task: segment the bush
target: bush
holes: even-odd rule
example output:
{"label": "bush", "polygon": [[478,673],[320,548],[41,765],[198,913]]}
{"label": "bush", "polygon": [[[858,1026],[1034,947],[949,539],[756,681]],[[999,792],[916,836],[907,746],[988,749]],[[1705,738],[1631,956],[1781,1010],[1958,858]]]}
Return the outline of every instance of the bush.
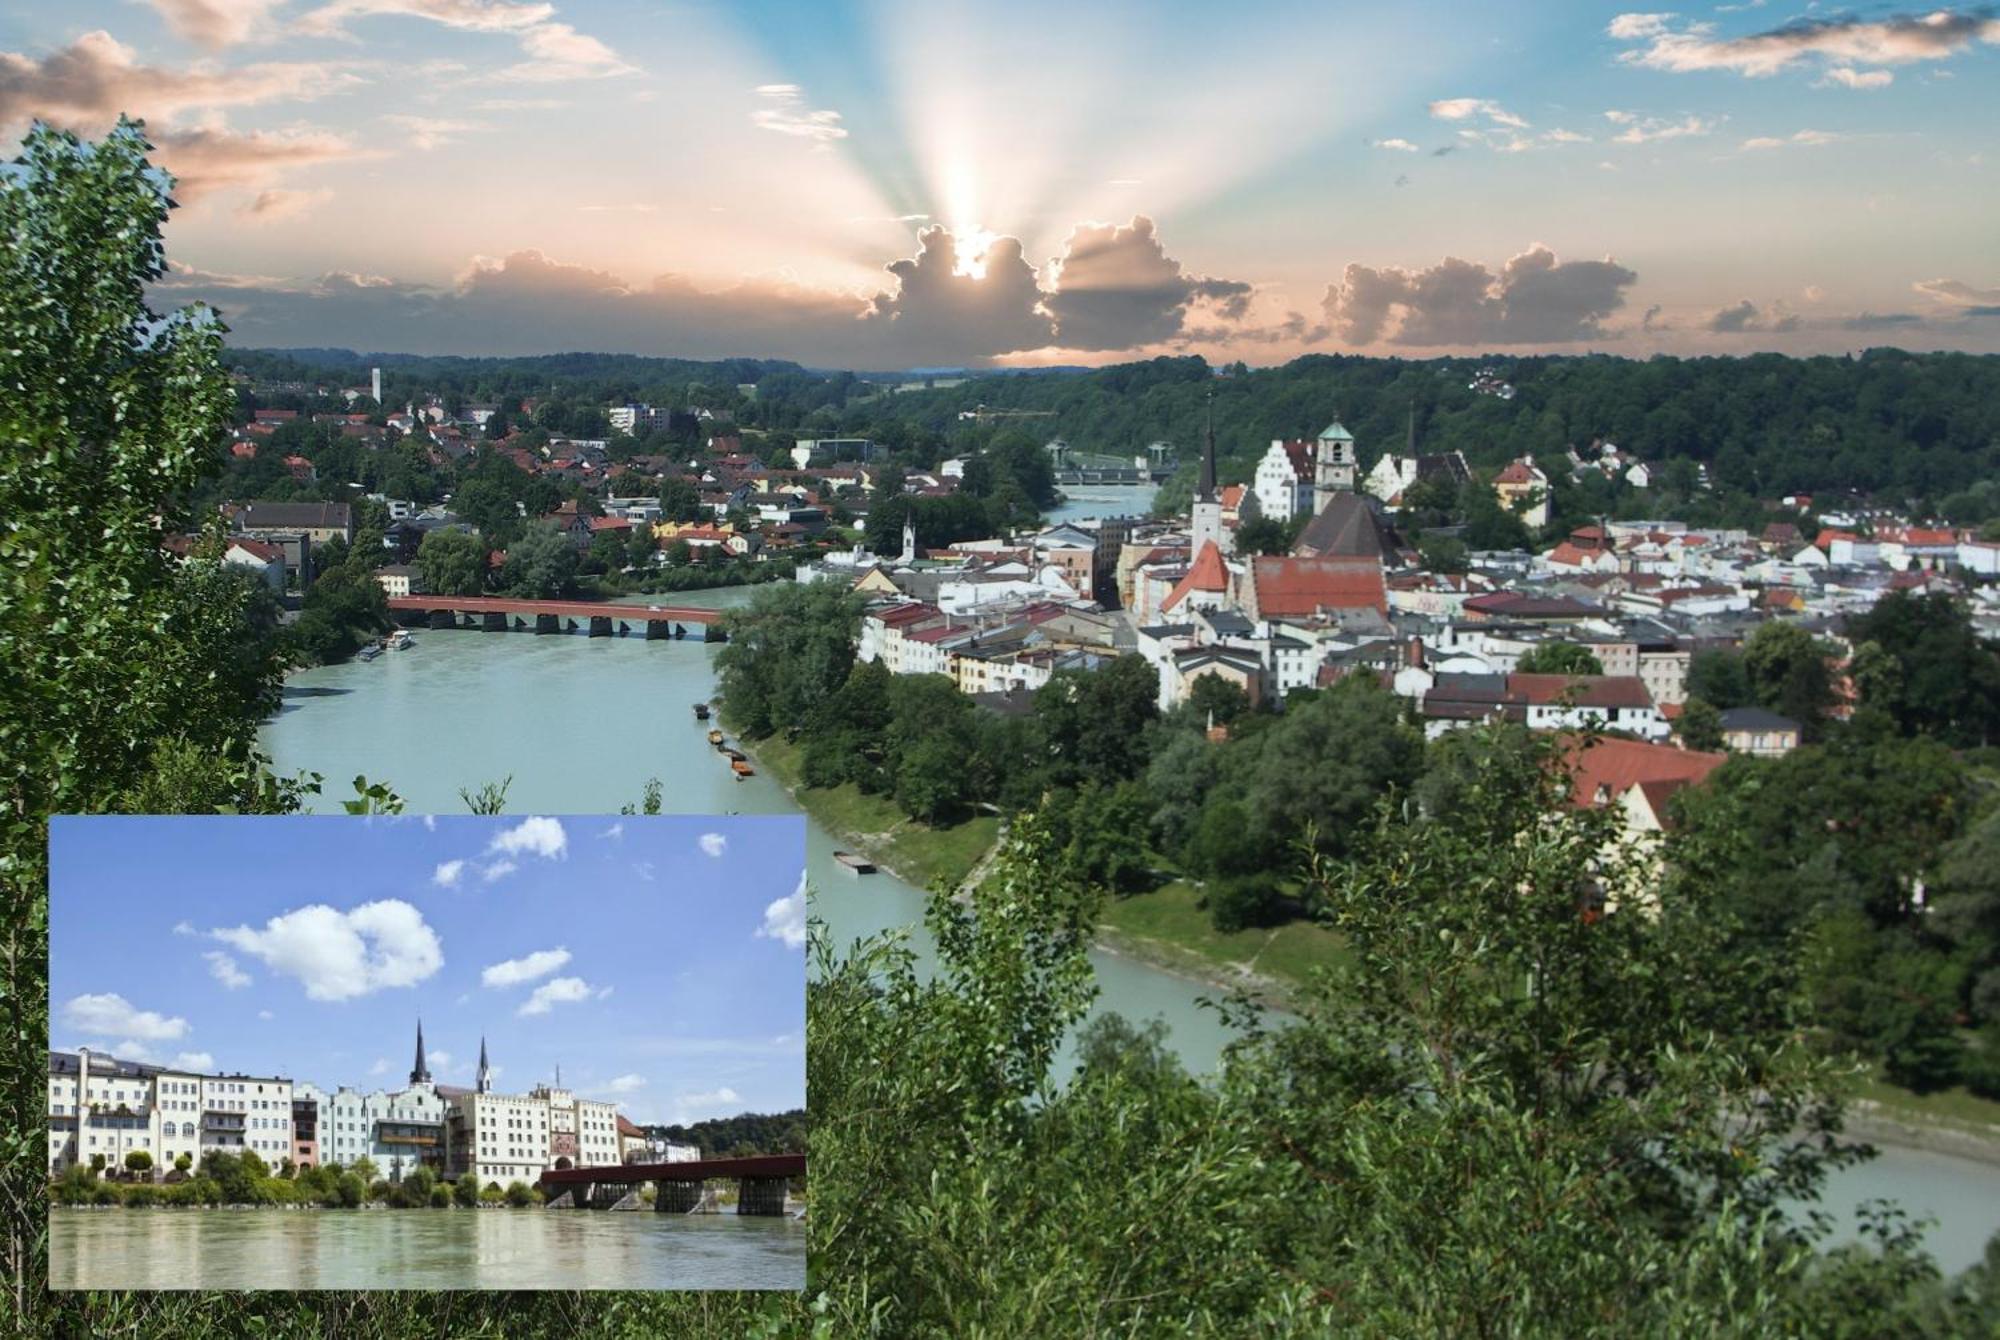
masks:
{"label": "bush", "polygon": [[153,1166],[153,1159],[149,1152],[141,1150],[136,1150],[128,1153],[125,1158],[124,1163],[127,1169],[135,1174],[148,1172]]}
{"label": "bush", "polygon": [[430,1204],[432,1208],[450,1208],[453,1203],[453,1193],[444,1184],[440,1183],[431,1189]]}
{"label": "bush", "polygon": [[129,1208],[149,1208],[163,1202],[160,1189],[148,1184],[140,1183],[123,1189],[123,1204]]}
{"label": "bush", "polygon": [[418,1205],[430,1203],[435,1176],[428,1168],[419,1167],[405,1177],[402,1184],[410,1204]]}
{"label": "bush", "polygon": [[367,1188],[360,1177],[354,1173],[350,1172],[342,1175],[337,1179],[335,1190],[337,1202],[343,1208],[358,1208],[366,1198]]}
{"label": "bush", "polygon": [[384,1179],[377,1179],[371,1183],[368,1189],[368,1199],[377,1202],[391,1202],[391,1185]]}
{"label": "bush", "polygon": [[119,1189],[107,1183],[100,1182],[93,1189],[90,1202],[97,1205],[114,1205],[119,1204],[121,1199]]}
{"label": "bush", "polygon": [[506,1202],[506,1195],[497,1183],[490,1183],[479,1191],[479,1199],[482,1203],[491,1204],[501,1204]]}
{"label": "bush", "polygon": [[1263,875],[1233,875],[1211,882],[1206,889],[1206,901],[1214,928],[1225,933],[1269,924],[1275,914],[1278,901],[1276,889],[1268,877]]}
{"label": "bush", "polygon": [[513,1208],[524,1208],[534,1201],[534,1192],[523,1182],[517,1180],[510,1183],[505,1192],[507,1203]]}
{"label": "bush", "polygon": [[475,1175],[468,1173],[459,1178],[453,1187],[453,1198],[459,1206],[469,1208],[476,1207],[481,1197],[480,1189]]}

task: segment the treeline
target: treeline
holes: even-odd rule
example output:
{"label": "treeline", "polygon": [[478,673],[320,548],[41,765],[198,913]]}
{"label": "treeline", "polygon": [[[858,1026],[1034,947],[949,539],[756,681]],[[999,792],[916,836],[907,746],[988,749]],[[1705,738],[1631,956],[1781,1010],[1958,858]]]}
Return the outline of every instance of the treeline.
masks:
{"label": "treeline", "polygon": [[336,1162],[298,1168],[288,1156],[276,1170],[252,1150],[240,1154],[212,1151],[204,1154],[197,1168],[190,1154],[180,1155],[167,1182],[151,1181],[152,1157],[140,1150],[126,1156],[123,1180],[115,1180],[102,1155],[94,1155],[90,1164],[74,1164],[50,1184],[50,1197],[54,1204],[73,1206],[180,1207],[232,1205],[263,1206],[299,1205],[351,1209],[374,1203],[392,1208],[475,1208],[483,1204],[523,1208],[544,1203],[541,1188],[516,1179],[504,1188],[494,1181],[482,1187],[471,1172],[450,1180],[423,1166],[393,1181],[381,1177],[373,1161],[365,1156],[344,1167]]}
{"label": "treeline", "polygon": [[678,1144],[698,1146],[704,1157],[732,1157],[805,1152],[807,1148],[808,1120],[805,1108],[773,1114],[748,1113],[685,1124],[653,1125],[644,1128],[649,1138],[666,1140]]}

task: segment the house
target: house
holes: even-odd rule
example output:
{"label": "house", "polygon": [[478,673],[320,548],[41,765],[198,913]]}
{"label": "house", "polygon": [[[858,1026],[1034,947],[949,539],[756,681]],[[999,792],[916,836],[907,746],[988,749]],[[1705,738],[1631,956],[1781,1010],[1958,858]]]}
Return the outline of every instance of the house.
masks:
{"label": "house", "polygon": [[[1563,763],[1569,774],[1572,804],[1581,807],[1618,807],[1622,814],[1625,844],[1642,858],[1631,892],[1643,904],[1654,904],[1660,836],[1672,825],[1671,802],[1682,789],[1700,784],[1727,760],[1724,754],[1685,750],[1667,745],[1600,736],[1588,741],[1574,741]],[[1606,891],[1606,906],[1611,905],[1617,891]]]}
{"label": "house", "polygon": [[287,566],[308,579],[313,572],[312,555],[315,547],[337,539],[350,544],[355,534],[351,506],[343,503],[298,503],[254,501],[247,504],[226,506],[225,511],[233,511],[235,532],[279,545],[284,551]]}
{"label": "house", "polygon": [[1386,615],[1388,605],[1381,563],[1373,558],[1316,557],[1312,558],[1258,556],[1249,561],[1241,605],[1250,620],[1310,618],[1341,610],[1370,609]]}
{"label": "house", "polygon": [[1507,676],[1509,702],[1523,708],[1523,718],[1531,730],[1568,730],[1592,728],[1626,731],[1651,739],[1664,738],[1670,730],[1642,680],[1635,676],[1535,674],[1514,673]]}
{"label": "house", "polygon": [[1373,558],[1387,566],[1401,566],[1401,555],[1390,529],[1377,514],[1372,499],[1352,492],[1340,491],[1325,495],[1325,506],[1304,527],[1291,551],[1294,557]]}
{"label": "house", "polygon": [[1531,529],[1540,529],[1548,524],[1550,485],[1547,477],[1535,464],[1531,457],[1523,457],[1509,463],[1495,478],[1493,488],[1503,507],[1516,512]]}
{"label": "house", "polygon": [[1726,710],[1721,713],[1724,742],[1730,750],[1760,757],[1779,757],[1799,747],[1801,740],[1801,728],[1798,722],[1761,708],[1741,707]]}
{"label": "house", "polygon": [[412,564],[391,564],[377,569],[374,574],[386,595],[393,598],[426,593],[421,571]]}
{"label": "house", "polygon": [[1379,499],[1391,510],[1402,507],[1404,493],[1419,481],[1440,483],[1454,491],[1471,477],[1470,469],[1460,452],[1452,451],[1438,454],[1397,456],[1388,454],[1379,459],[1362,484],[1363,490]]}
{"label": "house", "polygon": [[284,547],[274,543],[246,536],[232,536],[227,542],[222,561],[226,564],[244,568],[256,574],[276,591],[284,591],[287,579],[287,567]]}
{"label": "house", "polygon": [[1314,469],[1314,444],[1307,440],[1277,440],[1273,441],[1256,467],[1251,486],[1261,515],[1286,522],[1308,511],[1312,505]]}

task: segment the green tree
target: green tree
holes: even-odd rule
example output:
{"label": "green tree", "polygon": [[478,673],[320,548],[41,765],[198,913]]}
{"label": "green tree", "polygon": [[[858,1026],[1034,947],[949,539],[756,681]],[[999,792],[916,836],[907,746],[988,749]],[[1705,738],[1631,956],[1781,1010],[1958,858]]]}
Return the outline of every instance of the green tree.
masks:
{"label": "green tree", "polygon": [[1158,671],[1140,656],[1120,656],[1095,671],[1059,671],[1035,694],[1035,715],[1042,728],[1050,781],[1057,785],[1073,786],[1088,780],[1110,783],[1137,777],[1147,766],[1149,742],[1147,727],[1157,718]]}
{"label": "green tree", "polygon": [[184,1152],[176,1157],[173,1164],[174,1169],[185,1175],[193,1165],[192,1155]]}
{"label": "green tree", "polygon": [[503,580],[512,592],[536,598],[556,598],[572,594],[579,563],[577,550],[567,535],[547,525],[531,525],[509,545],[502,571]]}
{"label": "green tree", "polygon": [[780,729],[796,729],[804,725],[819,706],[842,686],[853,663],[860,611],[860,599],[833,583],[780,583],[760,588],[746,605],[727,611],[720,624],[728,642],[716,656],[725,714],[748,737],[759,738]]}
{"label": "green tree", "polygon": [[1681,714],[1673,724],[1675,733],[1688,749],[1710,751],[1721,749],[1724,743],[1724,729],[1721,711],[1713,705],[1698,697],[1691,697],[1684,703]]}
{"label": "green tree", "polygon": [[130,1151],[125,1157],[124,1164],[127,1170],[135,1174],[142,1174],[148,1172],[153,1166],[153,1159],[150,1153],[142,1150]]}
{"label": "green tree", "polygon": [[417,551],[416,562],[427,591],[435,594],[465,596],[477,595],[484,590],[488,563],[488,546],[478,534],[453,529],[436,529],[426,533]]}
{"label": "green tree", "polygon": [[505,1191],[506,1201],[513,1208],[524,1208],[533,1202],[533,1193],[526,1183],[516,1180],[509,1183]]}
{"label": "green tree", "polygon": [[473,1173],[468,1172],[460,1177],[454,1185],[452,1194],[457,1206],[464,1208],[474,1208],[478,1205],[480,1189],[477,1178]]}
{"label": "green tree", "polygon": [[337,1202],[341,1207],[352,1209],[360,1207],[367,1198],[367,1185],[362,1176],[352,1170],[340,1175],[336,1185]]}
{"label": "green tree", "polygon": [[1757,626],[1745,643],[1742,661],[1758,704],[1801,723],[1805,739],[1817,739],[1826,713],[1833,703],[1833,687],[1827,664],[1828,648],[1796,624],[1768,621]]}
{"label": "green tree", "polygon": [[684,476],[668,475],[662,480],[659,498],[662,521],[674,523],[690,523],[703,520],[707,512],[701,501],[697,485]]}
{"label": "green tree", "polygon": [[1550,641],[1536,644],[1520,658],[1517,668],[1520,673],[1558,674],[1572,676],[1604,674],[1603,665],[1596,655],[1586,647],[1574,643]]}
{"label": "green tree", "polygon": [[1691,658],[1686,690],[1691,698],[1699,698],[1720,710],[1753,705],[1756,699],[1743,657],[1737,652],[1714,648],[1697,651]]}

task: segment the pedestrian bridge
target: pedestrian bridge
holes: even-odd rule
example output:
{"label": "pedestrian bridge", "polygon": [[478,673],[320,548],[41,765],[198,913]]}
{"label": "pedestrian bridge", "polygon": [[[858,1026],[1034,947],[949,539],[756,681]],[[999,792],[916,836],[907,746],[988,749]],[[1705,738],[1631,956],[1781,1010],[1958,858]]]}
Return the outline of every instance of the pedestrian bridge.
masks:
{"label": "pedestrian bridge", "polygon": [[656,1185],[655,1211],[666,1213],[685,1213],[697,1207],[707,1181],[734,1179],[739,1181],[738,1215],[783,1215],[788,1181],[806,1175],[806,1155],[786,1154],[655,1163],[630,1163],[544,1171],[539,1182],[550,1208],[611,1209],[648,1182]]}
{"label": "pedestrian bridge", "polygon": [[495,631],[574,632],[584,628],[590,636],[615,636],[641,630],[648,639],[683,637],[689,624],[702,627],[705,640],[720,640],[718,624],[723,610],[667,604],[615,604],[601,601],[492,596],[415,595],[387,597],[390,612],[404,625],[429,628],[466,627]]}

